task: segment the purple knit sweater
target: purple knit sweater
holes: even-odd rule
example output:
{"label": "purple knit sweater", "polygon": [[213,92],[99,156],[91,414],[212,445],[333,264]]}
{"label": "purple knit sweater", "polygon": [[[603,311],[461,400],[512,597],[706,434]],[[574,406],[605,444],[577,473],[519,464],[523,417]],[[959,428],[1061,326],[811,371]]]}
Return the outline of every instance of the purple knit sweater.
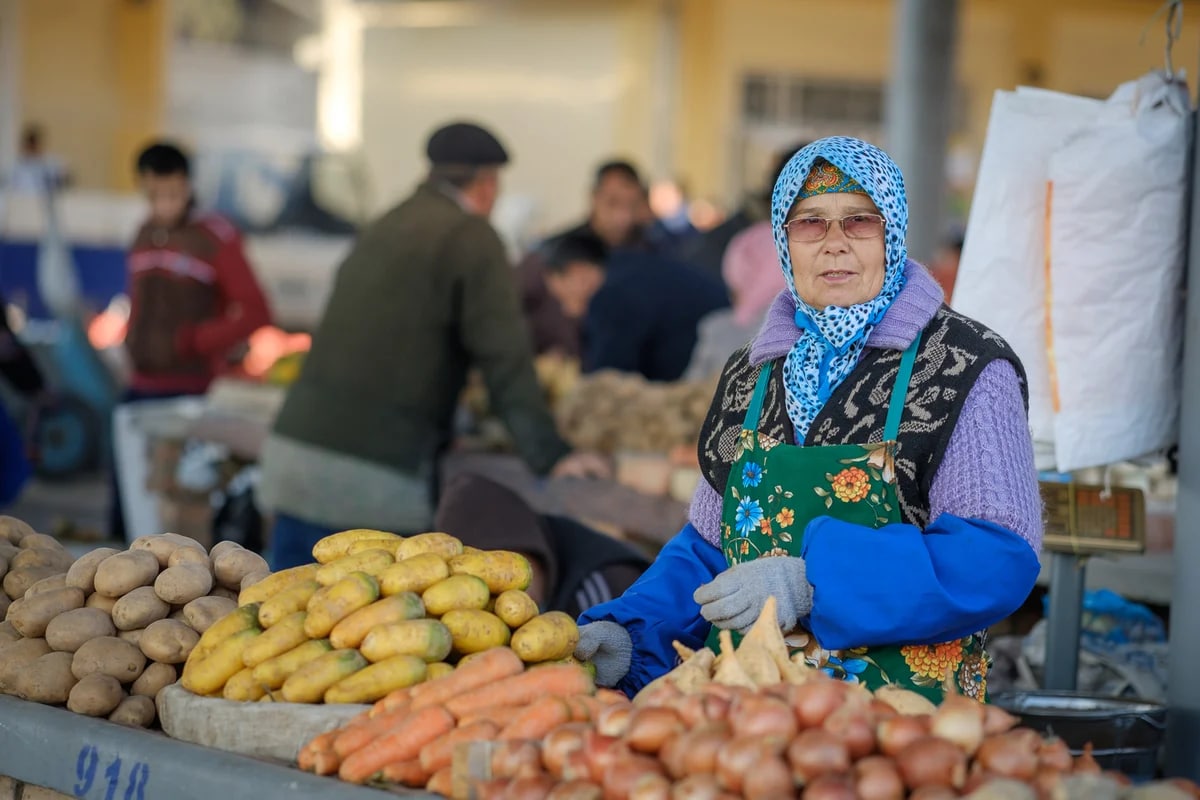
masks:
{"label": "purple knit sweater", "polygon": [[[942,513],[992,522],[1017,533],[1036,551],[1040,550],[1042,535],[1042,510],[1031,438],[1017,374],[1009,361],[997,360],[986,365],[968,395],[930,490],[930,520],[936,520]],[[867,340],[866,347],[904,350],[936,315],[943,301],[943,291],[924,267],[910,260],[906,268],[906,284]],[[750,361],[755,365],[787,355],[799,335],[794,320],[796,305],[786,290],[775,300],[750,352]],[[722,497],[703,479],[693,496],[689,519],[707,541],[718,545]]]}

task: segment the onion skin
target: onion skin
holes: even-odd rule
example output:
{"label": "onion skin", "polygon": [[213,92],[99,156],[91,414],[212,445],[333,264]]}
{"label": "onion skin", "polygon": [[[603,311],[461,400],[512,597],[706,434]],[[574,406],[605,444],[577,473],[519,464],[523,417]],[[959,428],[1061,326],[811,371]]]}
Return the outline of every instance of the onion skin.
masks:
{"label": "onion skin", "polygon": [[576,751],[571,751],[565,754],[562,765],[560,779],[566,782],[592,782],[592,772],[590,764],[583,750]]}
{"label": "onion skin", "polygon": [[719,749],[716,759],[716,773],[718,781],[722,788],[736,794],[741,792],[744,779],[753,765],[772,753],[773,749],[769,742],[761,738],[735,738],[730,740]]}
{"label": "onion skin", "polygon": [[668,708],[651,707],[637,710],[630,718],[628,728],[623,738],[629,747],[636,752],[648,754],[658,754],[666,740],[685,731],[685,725],[676,712]]}
{"label": "onion skin", "polygon": [[846,697],[845,683],[826,677],[811,680],[797,687],[793,697],[792,705],[801,728],[820,727],[829,715],[842,706]]}
{"label": "onion skin", "polygon": [[989,737],[981,744],[975,755],[975,762],[984,769],[998,776],[1028,781],[1034,777],[1038,768],[1038,756],[1035,749],[1036,745],[1023,736],[1015,736],[1010,732]]}
{"label": "onion skin", "polygon": [[566,756],[569,752],[582,751],[585,735],[590,728],[586,723],[567,723],[550,732],[542,741],[541,753],[543,765],[549,774],[557,778],[562,778],[563,764]]}
{"label": "onion skin", "polygon": [[931,736],[915,741],[904,748],[896,758],[897,764],[906,785],[911,791],[926,787],[961,788],[966,781],[967,755],[956,745],[944,739]]}
{"label": "onion skin", "polygon": [[857,761],[875,752],[876,748],[876,739],[873,725],[868,712],[865,708],[858,708],[848,703],[827,717],[822,726],[825,730],[842,740],[846,745],[853,760]]}
{"label": "onion skin", "polygon": [[634,786],[646,775],[662,775],[662,767],[656,759],[646,756],[630,754],[615,758],[605,772],[602,781],[604,800],[627,800]]}
{"label": "onion skin", "polygon": [[796,782],[802,784],[826,774],[841,774],[850,771],[851,761],[849,750],[845,743],[830,733],[822,729],[815,728],[801,732],[787,747],[787,759],[791,767],[793,777]]}
{"label": "onion skin", "polygon": [[594,731],[588,733],[585,737],[583,751],[592,781],[601,782],[610,767],[615,760],[629,755],[629,751],[622,741],[616,738],[605,736]]}
{"label": "onion skin", "polygon": [[828,774],[814,780],[806,786],[801,796],[802,800],[857,800],[855,791],[848,779],[843,775],[836,775]]}
{"label": "onion skin", "polygon": [[1132,781],[1128,776],[1116,771],[1109,770],[1102,772],[1102,776],[1112,781],[1122,787],[1127,787],[1132,786]]}
{"label": "onion skin", "polygon": [[998,706],[990,705],[985,705],[983,721],[985,736],[998,734],[1006,732],[1017,726],[1021,720]]}
{"label": "onion skin", "polygon": [[955,790],[940,786],[926,786],[916,790],[909,794],[909,800],[954,800],[960,796]]}
{"label": "onion skin", "polygon": [[589,782],[579,780],[560,783],[548,794],[546,800],[602,800],[603,794],[601,787]]}
{"label": "onion skin", "polygon": [[1200,786],[1188,779],[1180,778],[1170,778],[1165,782],[1189,794],[1194,798],[1200,798]]}
{"label": "onion skin", "polygon": [[492,778],[498,778],[509,779],[521,776],[540,774],[542,770],[540,749],[532,742],[520,740],[500,742],[493,752],[491,764]]}
{"label": "onion skin", "polygon": [[538,777],[526,777],[518,778],[509,783],[508,787],[504,794],[504,800],[545,800],[555,785],[555,781],[547,775]]}
{"label": "onion skin", "polygon": [[605,736],[614,737],[619,737],[624,735],[628,729],[633,710],[632,706],[624,704],[607,706],[600,710],[596,718],[595,723],[597,732]]}
{"label": "onion skin", "polygon": [[973,699],[958,695],[952,695],[946,697],[931,717],[930,724],[930,734],[957,744],[968,756],[974,754],[984,738],[984,706]]}
{"label": "onion skin", "polygon": [[1090,742],[1084,745],[1082,754],[1074,760],[1073,774],[1093,774],[1098,775],[1103,771],[1092,755],[1092,745]]}
{"label": "onion skin", "polygon": [[490,780],[476,782],[472,784],[472,788],[473,796],[480,800],[503,800],[510,783],[510,779],[492,779]]}
{"label": "onion skin", "polygon": [[669,739],[663,746],[658,755],[665,769],[668,776],[675,780],[681,779],[688,774],[686,762],[690,735],[684,734]]}
{"label": "onion skin", "polygon": [[913,742],[929,736],[928,723],[920,717],[897,715],[880,721],[876,727],[876,737],[878,741],[880,751],[887,756],[895,757],[906,747]]}
{"label": "onion skin", "polygon": [[1038,757],[1039,767],[1069,773],[1073,768],[1073,760],[1069,750],[1064,740],[1057,738],[1044,740],[1038,748]]}
{"label": "onion skin", "polygon": [[755,763],[743,778],[742,793],[745,800],[785,800],[795,797],[795,788],[790,768],[783,758],[776,756],[768,756]]}
{"label": "onion skin", "polygon": [[902,800],[905,796],[905,787],[898,769],[892,760],[883,756],[871,756],[857,762],[854,767],[855,779],[855,789],[859,800]]}
{"label": "onion skin", "polygon": [[683,761],[686,775],[706,774],[710,775],[715,774],[719,752],[731,738],[727,723],[711,723],[706,727],[694,730],[680,737],[686,740],[686,748]]}
{"label": "onion skin", "polygon": [[738,702],[730,711],[730,720],[734,737],[775,736],[790,740],[797,734],[798,726],[794,712],[787,704],[774,698],[752,697]]}
{"label": "onion skin", "polygon": [[670,800],[671,790],[671,781],[662,775],[654,774],[647,774],[638,779],[629,793],[629,800]]}
{"label": "onion skin", "polygon": [[672,800],[716,800],[723,794],[723,790],[715,777],[711,775],[691,775],[683,780],[673,785],[671,795]]}
{"label": "onion skin", "polygon": [[1070,772],[1065,772],[1043,766],[1039,768],[1031,783],[1040,798],[1047,800],[1052,797],[1063,779]]}

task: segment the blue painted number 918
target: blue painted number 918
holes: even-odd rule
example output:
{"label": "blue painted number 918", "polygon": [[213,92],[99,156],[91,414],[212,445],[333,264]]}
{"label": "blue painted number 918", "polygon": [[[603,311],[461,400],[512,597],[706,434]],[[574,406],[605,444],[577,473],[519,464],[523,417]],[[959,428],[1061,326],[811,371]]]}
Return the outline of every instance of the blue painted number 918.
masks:
{"label": "blue painted number 918", "polygon": [[[73,787],[73,794],[79,798],[89,797],[92,790],[95,785],[100,759],[99,751],[93,745],[85,745],[78,754],[76,768],[77,783]],[[134,762],[128,773],[126,786],[122,800],[145,800],[145,790],[150,774],[149,766],[142,762]],[[105,791],[102,800],[118,800],[118,790],[121,782],[122,762],[118,756],[108,763],[103,773]]]}

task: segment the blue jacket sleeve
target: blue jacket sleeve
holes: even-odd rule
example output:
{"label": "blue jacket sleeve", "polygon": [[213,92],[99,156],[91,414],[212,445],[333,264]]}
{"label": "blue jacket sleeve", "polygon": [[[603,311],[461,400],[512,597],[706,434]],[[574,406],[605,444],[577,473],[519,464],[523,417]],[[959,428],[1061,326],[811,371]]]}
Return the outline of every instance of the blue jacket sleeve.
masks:
{"label": "blue jacket sleeve", "polygon": [[721,550],[704,540],[690,523],[669,541],[646,572],[618,598],[590,609],[579,618],[579,625],[597,621],[610,621],[619,624],[629,632],[633,645],[633,653],[629,672],[616,688],[632,696],[648,683],[673,668],[678,660],[671,642],[677,640],[693,649],[703,646],[710,628],[693,599],[693,592],[728,567]]}
{"label": "blue jacket sleeve", "polygon": [[589,307],[584,328],[584,369],[589,372],[611,369],[626,372],[638,372],[642,367],[642,352],[647,340],[648,309],[642,308],[638,298],[630,298],[627,293],[605,285],[593,298]]}
{"label": "blue jacket sleeve", "polygon": [[902,644],[931,644],[951,641],[982,630],[1017,611],[1033,588],[1041,567],[1034,549],[1016,534],[991,522],[942,514],[924,530],[901,523],[874,529],[825,517],[815,519],[806,527],[803,551],[809,581],[814,588],[813,608],[807,625],[825,649]]}

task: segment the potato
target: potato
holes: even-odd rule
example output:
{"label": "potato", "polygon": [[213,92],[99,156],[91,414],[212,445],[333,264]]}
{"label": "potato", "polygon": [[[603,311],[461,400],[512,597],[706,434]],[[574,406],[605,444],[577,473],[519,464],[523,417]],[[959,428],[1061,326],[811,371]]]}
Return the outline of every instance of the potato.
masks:
{"label": "potato", "polygon": [[106,717],[116,709],[126,696],[120,683],[113,677],[99,673],[93,673],[78,681],[70,691],[66,707],[75,713],[96,717]]}
{"label": "potato", "polygon": [[89,596],[85,605],[89,608],[96,608],[104,611],[110,615],[117,601],[117,598],[112,598],[96,593],[94,593]]}
{"label": "potato", "polygon": [[155,698],[162,689],[176,682],[178,678],[176,667],[168,664],[156,662],[148,665],[142,675],[131,685],[130,694]]}
{"label": "potato", "polygon": [[445,614],[441,620],[451,634],[453,649],[461,655],[466,655],[509,644],[511,633],[506,625],[495,615],[479,609],[456,609]]}
{"label": "potato", "polygon": [[172,552],[168,560],[168,567],[174,567],[183,564],[197,564],[202,566],[211,572],[212,566],[210,557],[202,548],[196,547],[180,547]]}
{"label": "potato", "polygon": [[388,566],[379,576],[381,591],[384,595],[393,595],[405,592],[421,593],[450,575],[449,567],[444,559],[435,553],[424,553]]}
{"label": "potato", "polygon": [[91,551],[76,560],[67,571],[67,585],[79,588],[90,594],[94,591],[94,577],[99,564],[110,556],[118,554],[120,550],[109,547],[102,547]]}
{"label": "potato", "polygon": [[129,643],[140,649],[140,645],[141,639],[145,632],[145,627],[127,631],[121,631],[116,634],[117,638]]}
{"label": "potato", "polygon": [[224,587],[218,586],[210,591],[209,596],[231,600],[238,604],[239,596],[237,591]]}
{"label": "potato", "polygon": [[22,638],[9,621],[0,622],[0,648],[6,644]]}
{"label": "potato", "polygon": [[179,622],[184,625],[188,624],[182,607],[178,606],[173,606],[174,609],[167,619]]}
{"label": "potato", "polygon": [[35,702],[49,704],[61,704],[66,702],[77,680],[72,673],[72,653],[52,652],[43,655],[26,665],[17,679],[14,694],[18,697]]}
{"label": "potato", "polygon": [[166,569],[160,573],[154,583],[154,589],[159,598],[168,603],[182,605],[207,595],[213,585],[213,575],[208,568],[197,564],[182,564]]}
{"label": "potato", "polygon": [[162,534],[139,537],[130,546],[130,550],[145,550],[155,555],[160,567],[164,569],[168,567],[171,555],[178,549],[185,548],[195,549],[203,553],[203,547],[195,540],[175,534]]}
{"label": "potato", "polygon": [[50,653],[51,649],[45,639],[29,639],[23,638],[11,643],[0,645],[0,692],[11,692],[14,688],[15,681],[27,665],[43,655]]}
{"label": "potato", "polygon": [[75,652],[72,667],[73,674],[81,679],[87,675],[99,672],[113,677],[122,683],[131,683],[141,675],[146,665],[146,658],[139,648],[130,643],[114,637],[101,637],[87,642]]}
{"label": "potato", "polygon": [[99,609],[85,607],[66,611],[53,618],[46,628],[45,639],[53,650],[65,652],[74,652],[87,641],[96,638],[116,635],[116,629],[109,614]]}
{"label": "potato", "polygon": [[568,615],[562,612],[552,611],[534,618],[528,622],[513,634],[511,647],[524,662],[529,663],[564,659],[572,655],[579,640],[579,631],[576,622]]}
{"label": "potato", "polygon": [[528,559],[516,552],[496,550],[475,554],[464,554],[449,558],[448,563],[451,575],[466,574],[473,575],[485,581],[492,593],[497,595],[508,590],[526,590],[532,579],[532,569]]}
{"label": "potato", "polygon": [[10,559],[10,569],[15,569],[31,567],[53,567],[56,571],[65,573],[73,563],[73,558],[65,550],[42,547],[23,549]]}
{"label": "potato", "polygon": [[399,561],[416,556],[423,553],[436,553],[446,559],[462,554],[463,550],[462,542],[449,534],[438,532],[422,533],[405,539],[397,545],[395,552],[395,560]]}
{"label": "potato", "polygon": [[244,576],[239,586],[239,590],[242,591],[264,580],[272,574],[269,570],[262,570],[252,572]]}
{"label": "potato", "polygon": [[269,572],[269,566],[262,556],[242,548],[227,550],[212,558],[214,574],[221,586],[236,591],[240,591],[242,581],[245,576],[255,572]]}
{"label": "potato", "polygon": [[146,696],[134,695],[125,698],[109,716],[109,721],[126,726],[146,728],[153,724],[156,715],[154,700]]}
{"label": "potato", "polygon": [[7,594],[0,592],[0,619],[6,619],[7,611],[11,604],[11,601]]}
{"label": "potato", "polygon": [[490,597],[488,586],[479,578],[469,575],[455,575],[437,583],[425,591],[421,596],[426,611],[429,616],[439,617],[455,609],[482,609],[488,604]]}
{"label": "potato", "polygon": [[236,602],[227,598],[209,596],[196,599],[185,605],[183,612],[186,623],[198,633],[202,634],[217,621],[237,608]]}
{"label": "potato", "polygon": [[13,601],[6,618],[25,638],[38,638],[43,636],[50,621],[63,612],[83,607],[85,599],[82,590],[72,587],[68,587],[45,592],[36,596]]}
{"label": "potato", "polygon": [[0,578],[3,578],[7,572],[9,567],[9,563],[8,558],[5,554],[0,553]]}
{"label": "potato", "polygon": [[160,620],[147,627],[139,643],[142,652],[153,661],[168,664],[177,664],[185,662],[199,640],[199,634],[183,623],[172,620]]}
{"label": "potato", "polygon": [[20,520],[10,516],[0,516],[0,538],[5,538],[11,543],[18,546],[26,536],[35,534],[35,531],[26,523]]}
{"label": "potato", "polygon": [[20,552],[20,549],[15,545],[10,542],[0,534],[0,556],[7,560],[9,560],[18,553]]}
{"label": "potato", "polygon": [[67,587],[65,572],[59,574],[50,576],[39,581],[28,588],[24,596],[26,598],[50,591]]}
{"label": "potato", "polygon": [[267,578],[240,592],[237,598],[239,605],[247,605],[253,603],[262,603],[270,599],[296,582],[315,579],[315,575],[320,569],[322,565],[318,563],[313,563],[280,571],[272,574]]}
{"label": "potato", "polygon": [[153,622],[166,618],[171,612],[170,605],[159,597],[153,586],[141,586],[131,591],[116,601],[112,611],[113,620],[117,629],[125,631],[144,628]]}
{"label": "potato", "polygon": [[217,558],[227,552],[235,550],[245,550],[238,542],[224,540],[214,544],[209,551],[210,559],[215,563]]}
{"label": "potato", "polygon": [[111,556],[100,563],[94,576],[95,591],[106,596],[117,598],[122,597],[140,587],[151,586],[159,574],[159,564],[157,558],[148,550],[131,550]]}
{"label": "potato", "polygon": [[539,611],[538,606],[528,594],[521,590],[509,590],[500,594],[495,600],[494,613],[514,631],[538,615]]}
{"label": "potato", "polygon": [[10,564],[10,569],[3,579],[3,589],[10,599],[15,600],[23,597],[30,586],[47,577],[58,574],[63,571],[54,567],[41,566],[35,567],[15,568]]}

